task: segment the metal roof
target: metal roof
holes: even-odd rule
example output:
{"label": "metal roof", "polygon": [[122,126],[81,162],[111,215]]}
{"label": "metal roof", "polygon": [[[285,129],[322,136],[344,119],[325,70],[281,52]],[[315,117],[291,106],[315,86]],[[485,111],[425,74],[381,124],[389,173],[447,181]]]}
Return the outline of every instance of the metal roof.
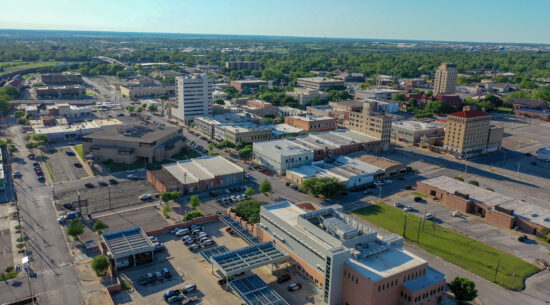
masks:
{"label": "metal roof", "polygon": [[210,248],[200,251],[201,256],[203,256],[206,260],[207,262],[211,264],[211,257],[219,254],[228,252],[229,250],[224,246],[218,246],[216,247]]}
{"label": "metal roof", "polygon": [[237,274],[248,271],[270,264],[278,263],[287,259],[288,258],[288,254],[278,247],[271,241],[242,248],[213,256],[211,258],[212,263],[223,273],[225,277],[230,277]]}
{"label": "metal roof", "polygon": [[246,305],[288,305],[288,303],[278,294],[262,280],[259,276],[253,274],[248,276],[234,280],[229,282],[229,286],[238,294]]}
{"label": "metal roof", "polygon": [[154,246],[143,230],[139,227],[133,227],[135,228],[130,228],[103,234],[102,237],[110,253],[115,259],[154,250]]}
{"label": "metal roof", "polygon": [[240,235],[245,241],[252,245],[261,243],[260,239],[245,228],[243,226],[228,215],[224,215],[220,217],[220,220],[230,227],[234,231]]}

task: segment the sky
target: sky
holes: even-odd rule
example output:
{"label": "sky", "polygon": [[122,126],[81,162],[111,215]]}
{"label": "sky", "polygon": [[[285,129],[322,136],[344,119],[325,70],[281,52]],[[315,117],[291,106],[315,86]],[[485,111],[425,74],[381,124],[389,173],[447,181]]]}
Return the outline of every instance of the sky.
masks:
{"label": "sky", "polygon": [[20,1],[0,0],[0,29],[87,30],[96,31],[147,32],[178,33],[261,35],[349,38],[457,41],[542,43],[550,43],[550,0],[544,0],[329,0],[118,0],[26,0]]}

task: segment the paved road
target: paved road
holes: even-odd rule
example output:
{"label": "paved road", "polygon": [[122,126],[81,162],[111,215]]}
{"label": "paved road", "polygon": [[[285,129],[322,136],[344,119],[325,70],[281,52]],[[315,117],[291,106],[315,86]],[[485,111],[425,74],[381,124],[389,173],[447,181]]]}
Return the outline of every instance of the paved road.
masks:
{"label": "paved road", "polygon": [[[14,171],[19,171],[23,174],[22,178],[15,181],[17,196],[21,211],[22,225],[28,237],[27,250],[31,252],[31,261],[30,266],[33,271],[37,273],[37,277],[30,279],[33,294],[39,294],[44,300],[43,304],[85,304],[78,288],[79,282],[75,270],[72,266],[72,259],[67,248],[62,231],[56,220],[57,216],[49,196],[51,192],[51,187],[38,182],[32,168],[32,163],[26,159],[26,153],[23,148],[12,165]],[[0,286],[0,302],[6,302],[25,297],[30,295],[27,279],[19,277]],[[19,126],[15,126],[10,129],[16,145],[24,147],[24,139]]]}

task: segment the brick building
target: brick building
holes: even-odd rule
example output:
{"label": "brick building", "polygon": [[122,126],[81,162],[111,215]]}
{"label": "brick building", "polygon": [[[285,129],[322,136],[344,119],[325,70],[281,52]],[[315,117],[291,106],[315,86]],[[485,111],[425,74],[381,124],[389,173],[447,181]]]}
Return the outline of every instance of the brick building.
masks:
{"label": "brick building", "polygon": [[285,117],[285,124],[309,131],[327,131],[336,129],[337,119],[325,116],[303,115],[305,116],[289,116]]}

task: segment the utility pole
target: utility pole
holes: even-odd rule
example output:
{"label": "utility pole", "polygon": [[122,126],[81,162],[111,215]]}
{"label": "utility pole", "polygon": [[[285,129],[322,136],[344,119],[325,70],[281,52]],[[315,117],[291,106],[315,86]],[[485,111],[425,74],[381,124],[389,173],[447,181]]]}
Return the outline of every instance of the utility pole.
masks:
{"label": "utility pole", "polygon": [[109,184],[108,189],[108,195],[109,205],[109,209],[112,209],[111,202],[111,187]]}
{"label": "utility pole", "polygon": [[420,232],[420,228],[422,223],[422,219],[419,219],[419,225],[418,230],[416,243],[418,244],[419,240]]}
{"label": "utility pole", "polygon": [[497,263],[496,271],[495,269],[494,283],[495,282],[497,282],[497,278],[498,272],[500,265],[500,256]]}
{"label": "utility pole", "polygon": [[403,232],[403,236],[405,240],[406,239],[406,235],[407,219],[407,213],[404,213],[405,217]]}
{"label": "utility pole", "polygon": [[520,165],[521,160],[520,160],[516,163],[518,163],[517,172],[516,173],[516,177],[520,176],[519,175]]}
{"label": "utility pole", "polygon": [[78,203],[80,214],[81,220],[83,220],[82,210],[81,205],[80,193],[81,192],[77,191],[78,199]]}
{"label": "utility pole", "polygon": [[426,220],[427,208],[424,213],[424,221],[422,225],[422,230],[424,233],[425,224]]}

